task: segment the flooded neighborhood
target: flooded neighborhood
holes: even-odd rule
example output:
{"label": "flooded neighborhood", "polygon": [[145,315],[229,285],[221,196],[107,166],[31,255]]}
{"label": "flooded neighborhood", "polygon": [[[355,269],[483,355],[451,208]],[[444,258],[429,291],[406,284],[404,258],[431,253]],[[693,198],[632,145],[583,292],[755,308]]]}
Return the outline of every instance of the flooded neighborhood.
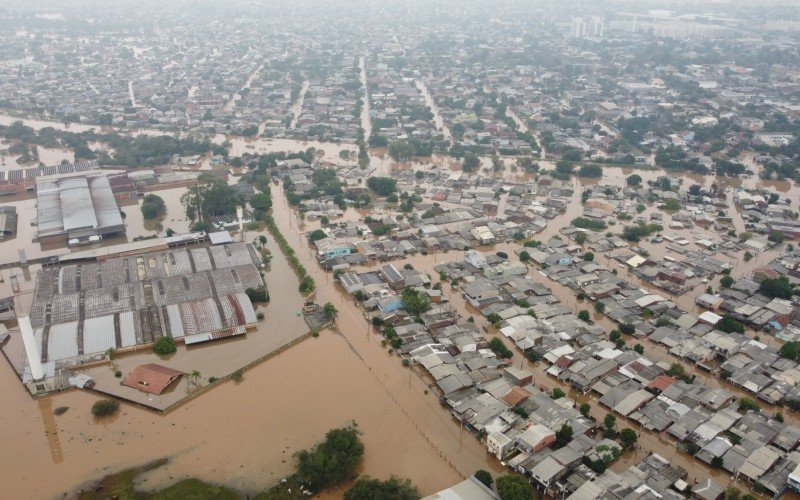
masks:
{"label": "flooded neighborhood", "polygon": [[798,101],[800,10],[793,2],[669,4],[434,1],[112,2],[0,4],[0,382],[1,498],[174,498],[519,500],[800,498],[800,105]]}

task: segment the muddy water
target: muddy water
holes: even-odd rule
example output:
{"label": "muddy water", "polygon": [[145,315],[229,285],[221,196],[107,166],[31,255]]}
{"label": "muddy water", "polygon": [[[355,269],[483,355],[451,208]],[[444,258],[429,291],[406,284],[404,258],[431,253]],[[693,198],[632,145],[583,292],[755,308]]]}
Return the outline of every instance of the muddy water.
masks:
{"label": "muddy water", "polygon": [[[227,383],[163,417],[125,404],[119,416],[105,421],[94,421],[87,410],[96,397],[79,391],[55,395],[39,403],[29,398],[6,362],[0,369],[0,395],[7,410],[0,412],[0,439],[19,454],[0,457],[0,480],[10,498],[52,497],[73,487],[76,483],[162,456],[174,457],[168,467],[148,475],[145,486],[157,487],[190,475],[257,492],[291,470],[291,454],[320,440],[328,429],[347,424],[352,418],[358,422],[367,448],[363,472],[379,478],[394,474],[411,478],[424,494],[437,491],[484,467],[499,471],[497,462],[489,459],[482,445],[458,427],[423,381],[386,352],[354,304],[334,288],[328,277],[317,267],[302,242],[281,191],[276,189],[276,220],[320,286],[320,302],[331,300],[341,310],[337,322],[343,335],[326,332],[317,339],[309,339],[246,373],[243,384]],[[65,415],[50,419],[50,407],[71,406]]]}
{"label": "muddy water", "polygon": [[[657,434],[639,428],[638,425],[618,417],[618,430],[629,426],[639,433],[639,449],[622,457],[612,468],[616,471],[622,471],[642,459],[651,451],[655,452],[687,470],[691,480],[701,480],[706,477],[711,477],[723,484],[728,484],[731,480],[725,473],[707,467],[692,458],[677,451],[673,443]],[[601,407],[594,395],[580,394],[546,373],[547,363],[530,363],[517,348],[513,348],[512,365],[531,371],[534,375],[534,384],[541,389],[551,393],[554,388],[562,388],[576,404],[589,403],[591,407],[590,416],[600,423],[610,410]],[[466,302],[458,289],[450,286],[448,282],[442,282],[442,288],[449,301],[449,305],[465,318],[473,317],[477,326],[483,328],[487,337],[501,336],[497,330],[491,327],[479,311]],[[403,261],[410,263],[418,270],[430,275],[435,283],[438,274],[433,268],[438,264],[464,259],[464,252],[458,251],[441,254],[419,255],[413,256]],[[569,290],[532,271],[530,274],[537,280],[551,287],[555,295],[564,303],[574,308],[586,308],[591,310],[591,304],[578,302]],[[480,248],[483,252],[500,251],[511,251],[514,245],[506,244]],[[595,320],[607,322],[603,326],[608,330],[611,325],[610,321],[595,314]]]}
{"label": "muddy water", "polygon": [[368,86],[368,81],[366,73],[366,57],[362,55],[359,59],[360,77],[363,93],[362,100],[363,98],[363,103],[360,120],[361,120],[361,126],[364,130],[364,134],[365,140],[368,140],[371,134],[370,97]]}
{"label": "muddy water", "polygon": [[[378,378],[363,365],[340,337],[325,332],[319,339],[310,339],[248,372],[241,384],[227,383],[164,417],[124,405],[120,415],[105,421],[95,421],[87,410],[96,397],[76,390],[37,402],[29,398],[5,362],[0,369],[0,394],[10,411],[0,412],[0,435],[8,448],[16,451],[13,458],[7,453],[0,460],[0,479],[9,498],[43,498],[55,496],[74,487],[76,483],[162,456],[175,457],[168,466],[149,475],[143,487],[157,487],[190,475],[228,484],[253,492],[267,486],[292,470],[292,454],[321,440],[327,430],[357,420],[367,449],[363,471],[377,477],[387,477],[392,473],[412,478],[426,494],[458,481],[462,475],[484,466],[485,451],[469,435],[462,436],[462,453],[458,453],[458,428],[439,407],[436,397],[422,394],[422,386],[408,371],[397,381]],[[447,439],[444,448],[465,471],[458,473],[437,452],[437,439]],[[419,402],[405,408],[414,421],[402,414],[383,386],[389,386],[398,400],[411,399]],[[447,435],[429,442],[412,422],[417,422],[428,431],[441,427]],[[65,415],[52,418],[51,407],[71,406]],[[426,414],[439,415],[442,421],[427,421]],[[392,359],[383,351],[380,356]]]}
{"label": "muddy water", "polygon": [[507,107],[506,114],[516,123],[517,127],[520,132],[524,133],[528,131],[528,127],[525,123],[514,111],[511,107]]}
{"label": "muddy water", "polygon": [[303,104],[309,85],[309,81],[305,80],[302,83],[300,92],[297,98],[290,108],[290,111],[292,115],[292,119],[290,123],[290,128],[292,129],[296,128],[297,122],[301,112]]}
{"label": "muddy water", "polygon": [[453,140],[451,132],[444,122],[439,109],[435,103],[425,83],[422,79],[415,79],[415,85],[424,98],[427,105],[430,109],[434,116],[434,123],[438,130],[443,133],[444,137],[452,144]]}

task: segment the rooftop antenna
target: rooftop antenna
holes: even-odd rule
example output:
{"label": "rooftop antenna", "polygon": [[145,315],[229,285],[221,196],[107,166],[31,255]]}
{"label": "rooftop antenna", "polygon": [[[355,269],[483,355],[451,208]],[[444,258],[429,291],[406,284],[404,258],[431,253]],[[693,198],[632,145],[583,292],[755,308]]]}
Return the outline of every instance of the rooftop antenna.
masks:
{"label": "rooftop antenna", "polygon": [[44,372],[39,351],[30,321],[29,316],[18,318],[18,322],[20,329],[22,338],[32,377],[35,380],[41,380],[44,376]]}

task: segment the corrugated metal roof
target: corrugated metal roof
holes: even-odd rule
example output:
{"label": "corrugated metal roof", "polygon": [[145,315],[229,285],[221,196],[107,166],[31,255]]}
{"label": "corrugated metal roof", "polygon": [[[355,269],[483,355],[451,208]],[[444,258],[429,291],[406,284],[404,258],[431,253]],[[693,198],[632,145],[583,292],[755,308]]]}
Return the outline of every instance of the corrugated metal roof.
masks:
{"label": "corrugated metal roof", "polygon": [[97,227],[103,228],[124,225],[117,202],[107,177],[103,176],[89,178],[89,183],[90,191],[97,223]]}
{"label": "corrugated metal roof", "polygon": [[114,315],[100,316],[102,317],[88,319],[84,321],[83,332],[83,338],[84,354],[101,353],[107,351],[108,349],[117,347],[115,338]]}
{"label": "corrugated metal roof", "polygon": [[177,304],[166,305],[167,314],[169,321],[171,336],[174,338],[180,338],[184,337],[185,333],[183,326],[183,321],[181,317],[180,309]]}
{"label": "corrugated metal roof", "polygon": [[185,344],[189,345],[214,340],[236,336],[245,334],[247,330],[243,327],[233,327],[209,332],[193,334],[194,335],[187,335],[185,339]]}
{"label": "corrugated metal roof", "polygon": [[81,228],[98,228],[98,222],[93,205],[92,197],[87,178],[83,177],[69,178],[62,180],[59,184],[59,194],[64,230],[68,231]]}
{"label": "corrugated metal roof", "polygon": [[129,347],[137,344],[136,335],[136,331],[133,312],[124,312],[119,315],[119,324],[121,340],[121,347]]}
{"label": "corrugated metal roof", "polygon": [[65,359],[78,356],[79,352],[78,348],[77,339],[78,321],[71,322],[52,325],[49,331],[47,351],[49,360],[56,360]]}

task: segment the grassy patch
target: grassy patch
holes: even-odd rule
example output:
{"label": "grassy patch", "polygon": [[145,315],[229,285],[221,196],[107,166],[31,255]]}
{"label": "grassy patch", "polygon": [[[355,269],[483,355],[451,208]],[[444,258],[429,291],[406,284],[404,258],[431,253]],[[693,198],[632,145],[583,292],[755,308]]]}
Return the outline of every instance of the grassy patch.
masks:
{"label": "grassy patch", "polygon": [[81,500],[103,500],[111,498],[122,500],[197,500],[214,499],[231,500],[244,498],[244,495],[224,486],[209,483],[193,478],[184,480],[166,488],[155,492],[143,492],[135,490],[135,480],[137,476],[147,472],[161,467],[167,463],[166,458],[152,462],[140,467],[131,468],[118,473],[107,476],[92,486],[91,490],[80,493],[77,498]]}

